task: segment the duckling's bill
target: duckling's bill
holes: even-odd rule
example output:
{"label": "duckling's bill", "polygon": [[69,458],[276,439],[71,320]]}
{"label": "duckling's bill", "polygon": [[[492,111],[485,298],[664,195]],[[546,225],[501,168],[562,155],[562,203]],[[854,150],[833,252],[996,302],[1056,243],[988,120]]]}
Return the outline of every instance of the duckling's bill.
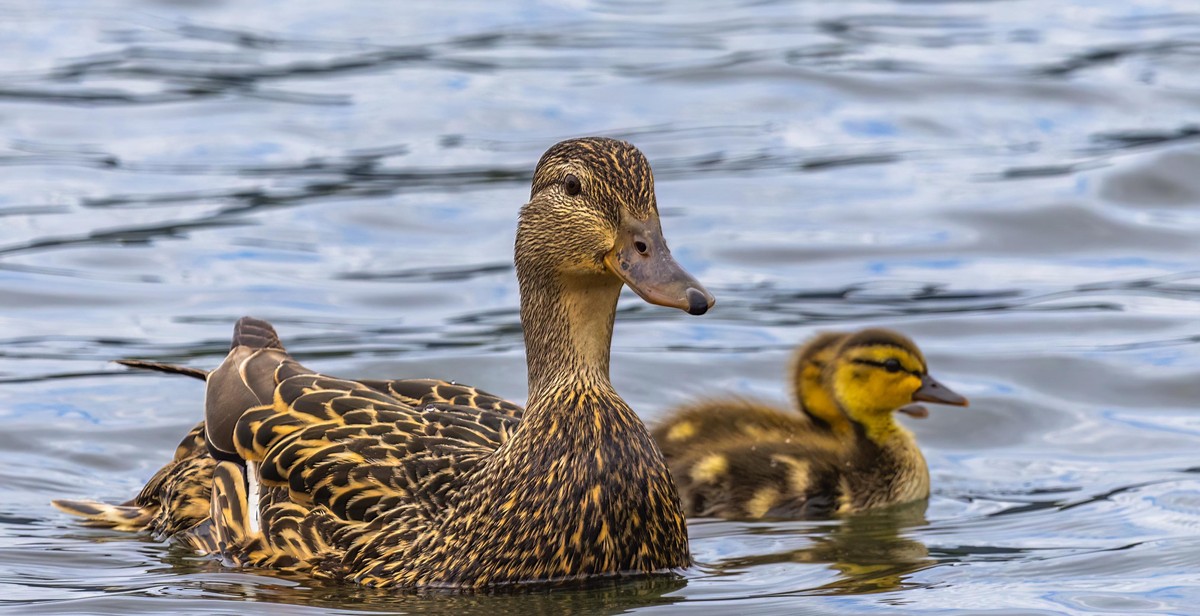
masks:
{"label": "duckling's bill", "polygon": [[635,220],[623,222],[621,231],[614,247],[605,257],[606,266],[642,298],[649,303],[683,310],[693,315],[703,315],[715,304],[715,298],[692,276],[673,259],[664,239],[657,218],[644,223]]}
{"label": "duckling's bill", "polygon": [[897,408],[896,411],[917,419],[924,419],[929,416],[929,412],[928,408],[921,404],[913,403]]}
{"label": "duckling's bill", "polygon": [[931,375],[926,374],[921,377],[922,383],[921,387],[914,392],[912,398],[915,401],[966,407],[969,403],[968,399],[945,386]]}

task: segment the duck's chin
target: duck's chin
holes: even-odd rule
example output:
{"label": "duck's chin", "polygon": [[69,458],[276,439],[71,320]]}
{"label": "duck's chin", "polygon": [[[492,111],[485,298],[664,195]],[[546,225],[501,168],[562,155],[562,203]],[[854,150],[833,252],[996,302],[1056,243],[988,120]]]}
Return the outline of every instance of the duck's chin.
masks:
{"label": "duck's chin", "polygon": [[928,417],[929,413],[928,409],[924,405],[913,403],[900,407],[895,411],[917,419],[923,419]]}

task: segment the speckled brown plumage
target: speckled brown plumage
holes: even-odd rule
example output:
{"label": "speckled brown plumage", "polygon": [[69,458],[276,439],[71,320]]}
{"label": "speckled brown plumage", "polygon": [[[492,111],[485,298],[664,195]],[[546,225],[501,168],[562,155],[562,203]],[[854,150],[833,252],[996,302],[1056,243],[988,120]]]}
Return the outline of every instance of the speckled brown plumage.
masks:
{"label": "speckled brown plumage", "polygon": [[[389,395],[405,403],[415,406],[439,403],[490,410],[518,418],[524,413],[524,407],[474,387],[440,379],[357,379],[356,382]],[[123,365],[137,369],[189,376],[201,380],[207,380],[209,371],[175,364],[142,360],[123,359],[115,362]],[[203,436],[203,423],[200,429]]]}
{"label": "speckled brown plumage", "polygon": [[191,544],[235,564],[286,569],[377,586],[462,588],[661,572],[690,564],[684,518],[668,469],[644,425],[613,389],[608,376],[610,343],[617,299],[624,281],[648,301],[701,314],[714,300],[671,259],[659,226],[649,165],[635,147],[621,141],[593,138],[558,143],[544,155],[535,173],[532,199],[521,210],[515,251],[529,371],[529,401],[527,410],[479,390],[440,381],[350,381],[316,374],[292,360],[267,322],[246,318],[238,323],[229,357],[207,377],[206,429],[201,437],[211,454],[210,532]]}
{"label": "speckled brown plumage", "polygon": [[177,447],[173,458],[154,475],[135,498],[120,505],[111,505],[89,501],[57,500],[52,503],[59,509],[85,519],[85,525],[128,531],[148,531],[158,538],[174,537],[185,542],[206,534],[212,473],[216,462],[208,454],[204,436],[204,424],[199,424],[188,433]]}

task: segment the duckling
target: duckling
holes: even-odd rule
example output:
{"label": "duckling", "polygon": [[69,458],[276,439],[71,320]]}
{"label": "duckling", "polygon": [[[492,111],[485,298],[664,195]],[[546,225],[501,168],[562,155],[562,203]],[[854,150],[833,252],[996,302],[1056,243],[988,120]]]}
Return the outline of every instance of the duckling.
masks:
{"label": "duckling", "polygon": [[[373,586],[416,588],[477,588],[507,584],[649,574],[690,565],[685,518],[665,462],[644,424],[613,388],[609,376],[610,345],[618,297],[624,283],[649,303],[703,315],[714,303],[712,296],[673,260],[661,233],[650,167],[641,152],[628,143],[601,137],[563,141],[545,152],[534,173],[531,198],[519,215],[515,254],[528,366],[528,406],[519,414],[443,401],[415,407],[407,393],[317,374],[292,359],[269,323],[246,317],[237,323],[229,356],[206,377],[205,422],[182,459],[206,458],[210,488],[207,518],[180,520],[174,538],[235,565],[284,569]],[[165,479],[130,504],[151,517],[161,515],[168,492],[186,478],[173,472],[178,460],[163,468]],[[103,524],[107,512],[89,517],[81,508],[123,507],[72,501],[59,505]],[[188,474],[188,489],[204,482]]]}
{"label": "duckling", "polygon": [[821,332],[802,345],[794,354],[791,363],[792,399],[799,413],[790,412],[768,403],[733,397],[706,400],[679,408],[653,430],[652,434],[669,462],[682,455],[702,448],[709,443],[742,437],[769,438],[784,434],[795,436],[806,435],[812,439],[846,437],[852,433],[849,421],[831,398],[822,381],[824,368],[832,358],[837,346],[848,335],[841,332]]}
{"label": "duckling", "polygon": [[967,399],[947,388],[928,373],[927,364],[918,347],[908,338],[891,330],[872,328],[846,336],[834,347],[833,358],[823,371],[823,388],[844,415],[851,429],[850,438],[814,438],[810,434],[787,430],[728,438],[692,450],[686,455],[673,459],[670,465],[689,515],[740,518],[805,518],[875,509],[928,498],[930,473],[913,435],[894,420],[894,411],[924,418],[928,410],[914,402],[967,406]]}

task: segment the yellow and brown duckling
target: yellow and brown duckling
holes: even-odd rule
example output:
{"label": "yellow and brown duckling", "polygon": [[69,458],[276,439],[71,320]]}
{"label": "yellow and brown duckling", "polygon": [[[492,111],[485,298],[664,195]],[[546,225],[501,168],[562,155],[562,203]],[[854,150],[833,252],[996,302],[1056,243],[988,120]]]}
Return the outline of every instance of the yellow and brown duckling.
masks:
{"label": "yellow and brown duckling", "polygon": [[651,432],[668,460],[697,451],[716,441],[741,438],[773,438],[783,434],[825,436],[848,435],[851,430],[850,423],[831,397],[823,383],[824,368],[832,358],[837,346],[847,335],[841,332],[822,332],[803,344],[793,356],[791,367],[792,400],[798,412],[789,412],[770,403],[738,397],[727,397],[708,399],[680,407]]}
{"label": "yellow and brown duckling", "polygon": [[[925,460],[911,433],[894,420],[896,410],[921,418],[928,413],[917,401],[964,406],[968,401],[933,378],[919,349],[909,338],[887,329],[868,329],[838,337],[828,349],[818,394],[804,378],[822,355],[820,351],[797,360],[797,389],[809,419],[795,419],[796,415],[775,409],[775,413],[792,421],[778,420],[785,427],[771,430],[759,419],[754,430],[744,430],[735,416],[741,408],[728,408],[725,428],[712,412],[705,438],[693,440],[695,445],[672,455],[668,461],[689,515],[740,518],[802,518],[875,509],[926,498],[929,493],[929,475]],[[825,426],[810,417],[831,415],[821,405],[827,398],[848,422],[844,434],[836,422]],[[670,430],[661,428],[655,434],[669,437]]]}
{"label": "yellow and brown duckling", "polygon": [[[58,505],[99,525],[153,529],[238,565],[281,568],[376,586],[465,588],[659,572],[690,565],[684,514],[665,462],[643,423],[614,390],[609,379],[610,344],[618,296],[626,283],[648,302],[703,315],[714,299],[671,258],[660,228],[650,167],[639,150],[620,140],[589,138],[560,142],[544,154],[535,171],[531,199],[520,212],[515,251],[529,376],[527,409],[487,408],[495,398],[476,391],[453,395],[441,381],[352,382],[316,374],[291,358],[268,323],[248,318],[238,321],[229,355],[207,378],[206,419],[138,498],[123,507],[65,500]],[[197,501],[183,510],[170,495],[187,492]],[[448,401],[412,402],[430,393]]]}

